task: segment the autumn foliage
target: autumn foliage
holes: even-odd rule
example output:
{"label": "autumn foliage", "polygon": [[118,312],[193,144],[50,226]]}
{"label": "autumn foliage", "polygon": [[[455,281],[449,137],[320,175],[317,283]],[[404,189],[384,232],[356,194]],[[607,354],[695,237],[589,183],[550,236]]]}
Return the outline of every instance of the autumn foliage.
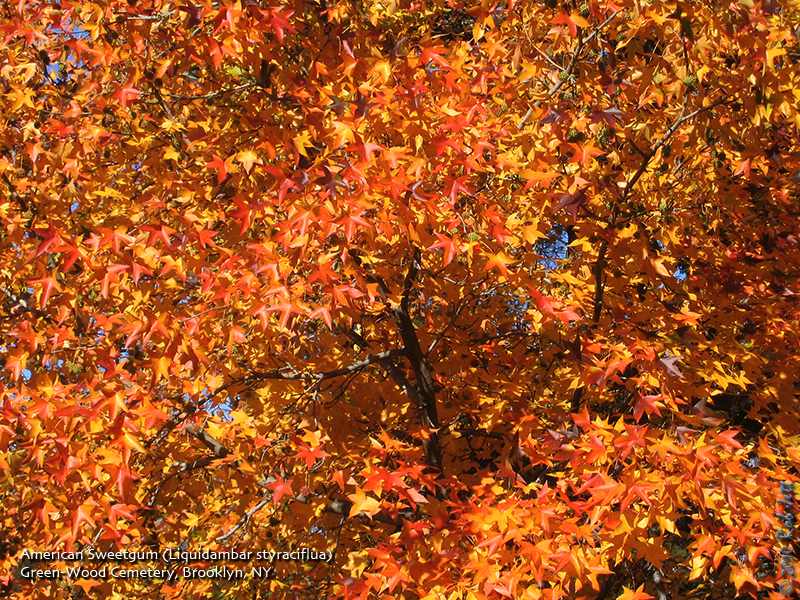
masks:
{"label": "autumn foliage", "polygon": [[[481,3],[395,0],[7,0],[0,9],[0,594],[18,598],[625,598],[789,598],[798,588],[792,495],[800,464],[800,5],[797,1],[487,0]],[[332,562],[280,562],[270,579],[29,581],[20,577],[22,550],[128,549],[283,550],[302,546],[335,553]]]}

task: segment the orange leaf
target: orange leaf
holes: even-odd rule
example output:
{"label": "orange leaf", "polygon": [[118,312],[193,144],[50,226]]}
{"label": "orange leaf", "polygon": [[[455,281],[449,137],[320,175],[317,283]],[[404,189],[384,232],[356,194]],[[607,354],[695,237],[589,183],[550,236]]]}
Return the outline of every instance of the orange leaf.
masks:
{"label": "orange leaf", "polygon": [[625,587],[623,587],[623,593],[617,597],[617,600],[651,600],[655,597],[649,594],[644,591],[644,585],[642,584],[635,590]]}
{"label": "orange leaf", "polygon": [[731,429],[732,430],[727,430],[720,433],[714,439],[721,445],[733,450],[743,448],[742,444],[737,441],[735,438],[739,431]]}
{"label": "orange leaf", "polygon": [[498,270],[502,275],[506,275],[509,273],[507,266],[514,263],[514,260],[501,251],[495,254],[489,255],[487,262],[484,268],[485,271]]}

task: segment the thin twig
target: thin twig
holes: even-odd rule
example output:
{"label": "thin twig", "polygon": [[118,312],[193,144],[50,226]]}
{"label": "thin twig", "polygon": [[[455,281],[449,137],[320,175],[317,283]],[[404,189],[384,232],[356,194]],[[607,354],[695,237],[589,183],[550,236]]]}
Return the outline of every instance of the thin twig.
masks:
{"label": "thin twig", "polygon": [[[685,107],[679,116],[645,155],[637,170],[626,182],[622,196],[619,202],[615,202],[612,211],[612,215],[608,225],[609,230],[616,227],[621,205],[625,203],[639,180],[647,170],[652,159],[662,147],[666,144],[682,125],[700,114],[711,111],[718,106],[729,101],[729,95],[725,93],[723,97],[708,105],[695,110],[685,115]],[[596,262],[592,270],[595,280],[593,319],[594,324],[598,322],[602,313],[604,289],[604,274],[609,246],[608,238],[604,238],[600,246]]]}
{"label": "thin twig", "polygon": [[571,56],[570,61],[566,69],[562,70],[558,81],[552,85],[547,94],[548,98],[554,96],[561,88],[573,73],[580,55],[582,51],[600,32],[607,25],[623,10],[621,9],[615,11],[594,29],[590,35],[580,40],[577,45]]}
{"label": "thin twig", "polygon": [[344,367],[327,371],[317,372],[307,372],[297,371],[293,369],[279,369],[262,373],[256,372],[251,374],[241,381],[243,383],[251,383],[262,380],[270,380],[317,381],[349,375],[363,370],[372,364],[381,363],[389,359],[404,355],[404,351],[399,349],[393,349],[370,355],[366,358]]}
{"label": "thin twig", "polygon": [[536,45],[532,45],[533,49],[543,58],[557,69],[562,71],[564,67],[556,62]]}
{"label": "thin twig", "polygon": [[250,521],[254,515],[272,501],[272,493],[270,492],[263,496],[261,500],[252,508],[245,512],[235,525],[226,532],[215,539],[218,542],[222,542],[233,536],[236,532],[246,525]]}
{"label": "thin twig", "polygon": [[257,82],[247,82],[249,83],[222,89],[204,94],[194,95],[189,95],[175,94],[171,92],[164,92],[168,97],[179,100],[209,100],[229,93],[241,91],[258,87]]}

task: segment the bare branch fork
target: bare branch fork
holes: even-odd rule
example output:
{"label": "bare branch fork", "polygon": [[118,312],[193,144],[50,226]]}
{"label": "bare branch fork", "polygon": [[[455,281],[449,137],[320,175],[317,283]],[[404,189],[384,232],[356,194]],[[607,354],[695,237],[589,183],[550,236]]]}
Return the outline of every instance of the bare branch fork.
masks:
{"label": "bare branch fork", "polygon": [[263,380],[288,380],[319,381],[352,374],[362,371],[372,364],[383,363],[388,360],[404,355],[404,351],[400,349],[393,349],[373,354],[362,360],[341,368],[319,372],[306,372],[289,369],[281,369],[265,372],[254,372],[243,379],[239,382],[249,384]]}
{"label": "bare branch fork", "polygon": [[[243,384],[248,385],[267,380],[308,381],[318,383],[327,379],[355,374],[376,363],[384,364],[392,359],[404,355],[403,349],[393,349],[370,355],[364,359],[342,368],[319,372],[305,372],[292,369],[278,369],[270,371],[253,373],[243,378],[232,381],[219,387],[205,399],[206,402],[218,396],[225,391]],[[166,422],[155,436],[143,445],[148,448],[161,442],[177,427],[187,418],[197,410],[197,406],[184,404],[185,411],[176,413],[173,418]],[[186,427],[187,431],[202,442],[219,457],[224,457],[228,452],[221,453],[220,449],[221,445],[209,435],[202,430],[195,427]]]}
{"label": "bare branch fork", "polygon": [[[257,513],[272,502],[272,491],[267,491],[255,505],[242,514],[233,526],[214,540],[220,543],[230,538],[248,524]],[[402,523],[412,518],[416,512],[410,510],[400,510],[397,519],[381,512],[372,516],[372,519],[398,528],[402,527]],[[348,517],[352,504],[349,500],[334,499],[325,504],[323,511],[327,513],[338,515],[342,518],[340,522]],[[309,504],[312,500],[306,495],[300,494],[291,498],[290,502],[297,502],[303,504]]]}
{"label": "bare branch fork", "polygon": [[[611,217],[608,225],[611,229],[616,226],[621,206],[626,202],[637,183],[647,170],[651,161],[657,153],[672,137],[680,128],[684,124],[700,114],[711,111],[717,107],[730,101],[730,96],[726,93],[722,97],[706,106],[697,109],[687,114],[684,109],[681,114],[670,126],[656,143],[648,150],[638,168],[626,183],[620,200],[614,204]],[[609,245],[608,239],[604,238],[600,246],[597,259],[592,269],[595,280],[593,318],[594,323],[598,322],[602,313],[604,289],[604,273],[607,261],[607,256]]]}
{"label": "bare branch fork", "polygon": [[563,75],[550,88],[547,95],[550,97],[556,94],[573,73],[577,65],[578,59],[582,51],[621,11],[621,9],[615,11],[610,15],[601,23],[595,27],[591,34],[580,40],[572,54],[569,62],[566,68],[562,71]]}

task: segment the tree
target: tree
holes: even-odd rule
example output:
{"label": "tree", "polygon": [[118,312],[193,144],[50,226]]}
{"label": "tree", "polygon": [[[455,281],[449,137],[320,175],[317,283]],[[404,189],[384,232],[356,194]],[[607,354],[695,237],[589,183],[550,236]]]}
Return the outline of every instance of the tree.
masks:
{"label": "tree", "polygon": [[[766,1],[410,2],[405,0],[317,1],[22,0],[3,4],[0,115],[0,279],[0,491],[3,507],[0,584],[12,597],[104,597],[587,598],[790,597],[797,549],[792,505],[800,460],[800,289],[799,4]],[[274,560],[270,577],[149,579],[99,578],[24,579],[25,551],[286,550],[304,548],[332,553],[330,560]],[[245,565],[187,557],[193,566]]]}

